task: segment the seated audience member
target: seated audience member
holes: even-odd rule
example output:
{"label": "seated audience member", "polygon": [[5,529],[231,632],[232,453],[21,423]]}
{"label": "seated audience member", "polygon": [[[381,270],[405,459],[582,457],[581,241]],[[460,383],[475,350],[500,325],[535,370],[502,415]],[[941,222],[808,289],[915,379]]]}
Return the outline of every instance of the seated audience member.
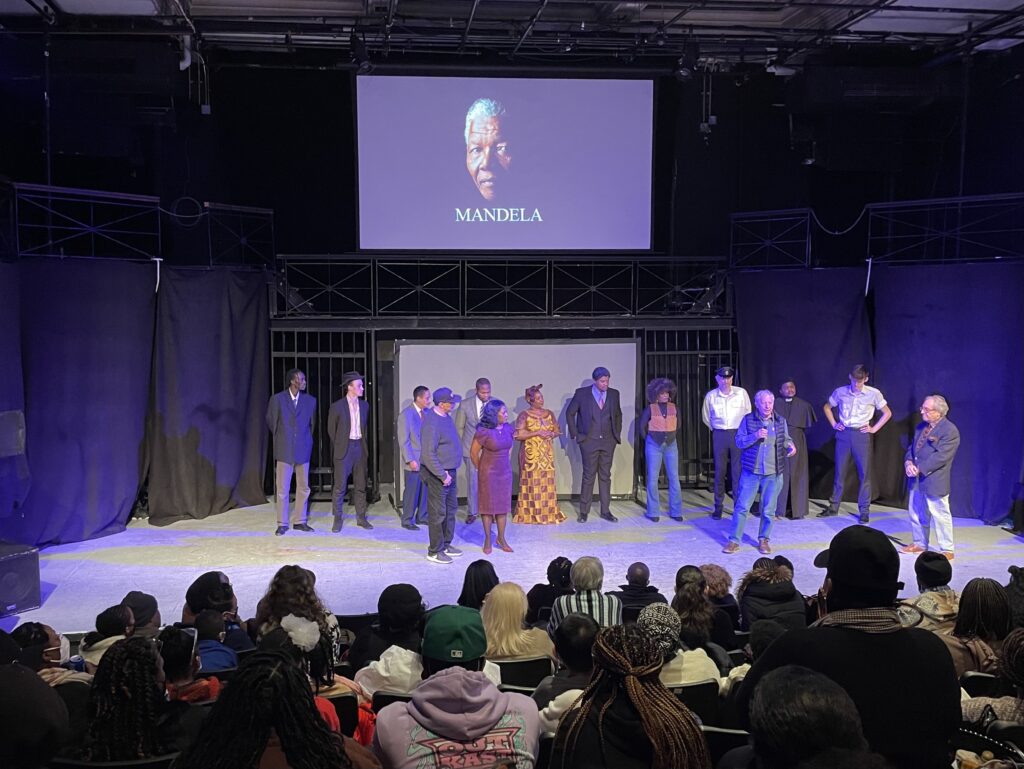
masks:
{"label": "seated audience member", "polygon": [[705,578],[708,588],[708,599],[715,608],[724,611],[731,621],[734,630],[739,630],[739,607],[735,597],[731,594],[732,578],[728,571],[719,565],[715,564],[703,564],[698,567]]}
{"label": "seated audience member", "polygon": [[915,572],[920,595],[901,601],[898,607],[901,621],[904,627],[916,627],[927,630],[944,633],[953,629],[958,614],[959,594],[949,586],[952,576],[952,564],[941,552],[927,551],[920,554],[915,561]]}
{"label": "seated audience member", "polygon": [[[570,693],[569,705],[589,683],[593,669],[592,647],[600,628],[591,616],[573,613],[568,615],[555,631],[554,646],[559,665],[554,675],[542,679],[532,696],[542,714],[542,722],[545,718],[544,710],[561,699],[562,694]],[[546,715],[557,725],[557,718],[565,708],[561,707]]]}
{"label": "seated audience member", "polygon": [[1003,641],[1011,629],[1011,609],[1005,589],[994,580],[987,578],[974,578],[967,583],[962,591],[958,607],[958,614],[952,630],[947,634],[937,635],[949,648],[958,677],[969,671],[992,673],[996,671],[997,660]]}
{"label": "seated audience member", "polygon": [[550,610],[557,598],[572,593],[570,575],[572,561],[562,555],[551,561],[547,569],[547,584],[536,584],[527,592],[528,607],[527,620],[530,624],[539,622],[539,613],[541,609],[546,608]]}
{"label": "seated audience member", "polygon": [[1012,623],[1013,627],[1024,627],[1024,568],[1014,565],[1010,565],[1007,570],[1010,575],[1008,583],[1004,586],[1011,606]]}
{"label": "seated audience member", "polygon": [[[165,690],[169,701],[180,701],[190,703],[206,702],[217,699],[221,690],[221,683],[216,677],[200,678],[196,677],[201,665],[198,649],[197,633],[196,628],[183,628],[170,626],[163,629],[158,637],[165,678]],[[219,618],[220,614],[213,612]]]}
{"label": "seated audience member", "polygon": [[140,638],[121,639],[110,646],[102,658],[95,674],[89,706],[89,728],[80,756],[87,761],[124,761],[163,755],[181,750],[188,743],[190,735],[182,723],[182,717],[190,709],[187,704],[165,701],[163,662],[155,640]]}
{"label": "seated audience member", "polygon": [[233,680],[212,708],[196,741],[175,763],[175,769],[336,769],[341,766],[368,769],[381,766],[372,754],[353,740],[328,727],[318,710],[307,677],[289,654],[283,651],[268,652],[261,650],[243,660]]}
{"label": "seated audience member", "polygon": [[935,633],[901,626],[895,606],[900,565],[898,554],[885,533],[867,526],[853,525],[842,530],[832,539],[829,549],[816,556],[815,565],[828,569],[819,604],[824,616],[809,628],[790,630],[774,641],[754,663],[739,688],[736,705],[741,728],[749,728],[749,704],[759,682],[771,671],[789,664],[799,664],[828,676],[848,693],[860,712],[864,733],[872,750],[883,755],[897,767],[928,769],[950,766],[949,740],[960,722],[959,686],[950,656]]}
{"label": "seated audience member", "polygon": [[991,707],[996,719],[1024,724],[1024,629],[1016,628],[1005,638],[997,665],[997,674],[1015,687],[1016,695],[997,698],[977,697],[962,701],[963,721],[974,723],[982,721],[988,707]]}
{"label": "seated audience member", "polygon": [[751,766],[751,757],[756,757],[757,769],[790,769],[831,749],[846,749],[860,754],[868,751],[857,707],[843,688],[821,673],[796,665],[786,665],[765,675],[758,685],[750,702],[750,720],[751,746],[731,750],[718,765],[722,769]]}
{"label": "seated audience member", "polygon": [[420,648],[425,607],[420,592],[411,584],[393,584],[384,589],[378,600],[378,622],[359,631],[348,652],[347,660],[356,671],[379,658],[384,651],[394,645],[418,653]]}
{"label": "seated audience member", "polygon": [[340,722],[333,706],[323,695],[335,686],[335,675],[331,658],[331,640],[322,634],[316,622],[302,617],[287,615],[276,628],[262,637],[258,649],[267,652],[283,653],[306,674],[315,696],[315,703],[329,726],[335,731],[340,730]]}
{"label": "seated audience member", "polygon": [[636,623],[637,627],[648,635],[659,647],[662,653],[664,664],[660,673],[660,681],[667,686],[676,686],[710,680],[719,680],[719,667],[707,654],[704,649],[682,649],[680,640],[681,628],[681,621],[678,613],[666,604],[652,604],[641,611]]}
{"label": "seated audience member", "polygon": [[326,607],[315,588],[315,573],[297,565],[286,565],[278,569],[262,599],[258,602],[256,620],[259,639],[281,626],[282,619],[289,615],[315,622],[319,628],[321,636],[329,642],[330,655],[327,662],[332,669],[339,657],[340,641],[340,631],[336,617]]}
{"label": "seated audience member", "polygon": [[134,634],[146,638],[154,638],[159,634],[161,627],[161,617],[155,596],[139,591],[131,591],[122,599],[121,604],[130,608],[133,614],[135,627]]}
{"label": "seated audience member", "polygon": [[715,641],[716,637],[733,647],[737,646],[731,622],[723,611],[715,609],[707,598],[707,585],[702,572],[695,566],[684,566],[676,574],[676,591],[671,606],[681,618],[681,643],[688,650],[703,649],[718,666],[721,674],[726,675],[731,668],[731,661],[724,645]]}
{"label": "seated audience member", "polygon": [[880,754],[867,751],[836,748],[830,748],[807,760],[796,765],[793,769],[892,769],[892,765]]}
{"label": "seated audience member", "polygon": [[754,622],[764,619],[775,620],[788,629],[806,628],[805,604],[803,596],[795,587],[791,570],[769,558],[758,558],[753,565],[752,570],[743,576],[737,589],[737,598],[740,608],[740,630],[748,631]]}
{"label": "seated audience member", "polygon": [[238,666],[238,656],[236,651],[225,644],[226,632],[225,622],[221,613],[212,609],[202,610],[197,616],[194,628],[197,632],[199,657],[204,673],[210,673],[233,669]]}
{"label": "seated audience member", "polygon": [[85,662],[87,672],[94,673],[105,652],[115,643],[134,634],[134,616],[132,610],[128,607],[120,604],[104,610],[96,618],[96,630],[87,633],[81,640],[79,650],[81,655]]}
{"label": "seated audience member", "polygon": [[57,633],[50,626],[35,622],[24,622],[9,635],[9,640],[17,646],[16,658],[24,665],[35,671],[38,675],[63,701],[68,711],[69,723],[68,747],[79,747],[84,738],[88,723],[88,704],[93,676],[87,673],[75,671],[66,667],[70,658],[70,643],[66,637]]}
{"label": "seated audience member", "polygon": [[663,658],[660,648],[638,627],[621,625],[601,630],[594,644],[594,673],[591,682],[574,707],[561,719],[555,737],[549,766],[569,769],[603,767],[610,769],[704,769],[710,765],[707,747],[696,717],[658,680]]}
{"label": "seated audience member", "polygon": [[648,566],[640,561],[630,565],[626,574],[626,584],[620,585],[620,589],[616,591],[609,591],[608,594],[618,597],[622,603],[624,609],[632,609],[638,611],[653,603],[663,603],[667,605],[668,601],[655,587],[649,584],[650,578],[650,572]]}
{"label": "seated audience member", "polygon": [[412,692],[411,701],[390,704],[378,714],[373,746],[385,769],[428,769],[452,766],[491,766],[505,762],[520,766],[532,766],[537,754],[540,735],[537,708],[530,698],[518,693],[501,692],[483,672],[486,637],[479,612],[463,606],[443,606],[431,612],[425,624],[422,647],[425,680]]}
{"label": "seated audience member", "polygon": [[457,600],[457,605],[473,609],[480,610],[487,595],[500,582],[492,565],[488,560],[480,559],[469,564],[466,570],[462,590]]}
{"label": "seated audience member", "polygon": [[238,652],[254,650],[255,645],[247,630],[246,625],[238,616],[238,602],[229,579],[225,573],[215,571],[202,574],[192,583],[186,592],[186,602],[183,608],[181,625],[193,626],[197,615],[203,610],[213,609],[223,614],[225,622],[225,645]]}
{"label": "seated audience member", "polygon": [[20,663],[0,663],[0,765],[6,769],[43,769],[68,738],[69,728],[68,714],[62,699],[36,673]]}
{"label": "seated audience member", "polygon": [[554,657],[554,648],[551,639],[544,630],[537,628],[526,628],[525,621],[527,606],[526,597],[521,587],[515,583],[507,582],[495,586],[489,593],[481,609],[481,615],[487,641],[486,657],[491,660],[502,660],[531,659],[541,657]]}
{"label": "seated audience member", "polygon": [[[747,650],[747,656],[753,662],[760,657],[773,641],[785,633],[787,629],[774,620],[758,620],[751,625]],[[732,668],[722,683],[721,691],[723,695],[727,695],[734,691],[737,685],[746,675],[752,665],[748,662]]]}
{"label": "seated audience member", "polygon": [[601,628],[622,624],[622,603],[616,596],[601,593],[603,582],[603,563],[595,557],[585,556],[578,559],[572,566],[570,572],[570,579],[575,593],[557,598],[553,606],[547,629],[549,636],[554,637],[554,632],[564,617],[571,613],[579,613],[592,616]]}

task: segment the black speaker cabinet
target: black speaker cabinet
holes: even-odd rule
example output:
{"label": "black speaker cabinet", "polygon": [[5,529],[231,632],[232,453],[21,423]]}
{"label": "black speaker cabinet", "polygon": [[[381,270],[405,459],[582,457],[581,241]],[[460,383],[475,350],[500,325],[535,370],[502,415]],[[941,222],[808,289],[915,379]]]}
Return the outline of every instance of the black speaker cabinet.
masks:
{"label": "black speaker cabinet", "polygon": [[29,546],[0,542],[0,617],[18,613],[39,607],[41,603],[39,558],[38,549]]}

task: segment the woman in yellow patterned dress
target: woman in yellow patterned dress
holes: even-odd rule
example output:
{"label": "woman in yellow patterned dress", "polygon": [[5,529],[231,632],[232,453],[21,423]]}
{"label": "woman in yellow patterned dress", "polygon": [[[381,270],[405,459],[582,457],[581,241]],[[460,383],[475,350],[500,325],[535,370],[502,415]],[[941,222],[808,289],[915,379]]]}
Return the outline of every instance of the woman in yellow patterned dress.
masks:
{"label": "woman in yellow patterned dress", "polygon": [[541,384],[526,389],[525,397],[530,408],[520,414],[516,420],[514,438],[522,442],[519,455],[520,485],[517,506],[513,519],[514,523],[543,524],[560,523],[566,519],[558,505],[555,478],[553,439],[561,434],[555,415],[549,410],[544,408],[544,399],[541,389]]}

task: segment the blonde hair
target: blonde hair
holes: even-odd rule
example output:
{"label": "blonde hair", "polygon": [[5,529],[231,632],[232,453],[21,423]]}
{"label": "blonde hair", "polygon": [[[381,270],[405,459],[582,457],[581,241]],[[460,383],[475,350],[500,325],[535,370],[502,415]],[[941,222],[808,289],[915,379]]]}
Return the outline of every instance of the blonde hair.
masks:
{"label": "blonde hair", "polygon": [[512,658],[519,657],[529,652],[532,646],[528,632],[524,627],[528,604],[525,593],[519,585],[511,582],[504,582],[495,586],[488,594],[481,609],[481,615],[487,642],[486,657],[494,659]]}

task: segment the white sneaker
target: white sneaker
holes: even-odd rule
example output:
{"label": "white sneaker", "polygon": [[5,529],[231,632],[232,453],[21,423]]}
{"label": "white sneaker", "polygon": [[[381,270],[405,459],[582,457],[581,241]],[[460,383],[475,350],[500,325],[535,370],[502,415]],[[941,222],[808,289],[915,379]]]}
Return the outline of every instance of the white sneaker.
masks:
{"label": "white sneaker", "polygon": [[426,557],[427,560],[433,563],[444,564],[452,564],[452,559],[444,552],[439,552],[431,554],[429,552]]}
{"label": "white sneaker", "polygon": [[451,558],[460,557],[463,555],[463,551],[453,546],[450,545],[445,548],[445,554]]}

